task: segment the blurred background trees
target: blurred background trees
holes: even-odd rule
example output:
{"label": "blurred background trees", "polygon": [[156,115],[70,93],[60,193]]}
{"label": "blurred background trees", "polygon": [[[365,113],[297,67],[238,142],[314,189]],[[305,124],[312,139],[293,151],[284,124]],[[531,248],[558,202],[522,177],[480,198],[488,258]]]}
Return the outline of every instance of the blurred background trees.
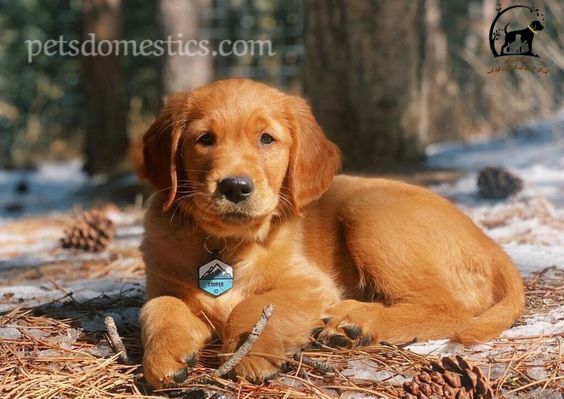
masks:
{"label": "blurred background trees", "polygon": [[[143,133],[162,105],[163,96],[173,91],[193,88],[211,80],[234,76],[250,77],[309,98],[322,127],[344,150],[346,170],[372,172],[395,163],[422,158],[426,144],[442,140],[465,139],[487,136],[523,121],[552,114],[562,106],[563,83],[562,30],[562,2],[547,0],[545,6],[546,30],[535,39],[544,52],[542,62],[550,64],[549,75],[517,72],[486,74],[492,58],[487,41],[488,30],[497,8],[494,0],[361,0],[352,2],[341,0],[126,0],[0,0],[0,167],[32,167],[41,160],[82,157],[87,172],[111,174],[121,173],[128,160],[128,147]],[[139,42],[183,34],[183,40],[205,39],[216,45],[222,40],[272,40],[275,56],[179,57],[72,57],[39,55],[29,64],[24,40],[82,39],[95,32],[98,38],[120,38]]]}
{"label": "blurred background trees", "polygon": [[[118,171],[123,161],[123,154],[127,153],[129,142],[127,134],[127,96],[125,79],[120,57],[114,54],[85,57],[81,57],[82,73],[82,78],[86,100],[86,126],[84,152],[85,161],[84,170],[90,174],[105,173],[112,173]],[[121,0],[82,0],[81,15],[82,36],[83,40],[87,40],[90,34],[94,34],[97,40],[120,40],[122,36],[122,29]],[[100,49],[105,52],[112,49]]]}
{"label": "blurred background trees", "polygon": [[311,101],[317,117],[325,131],[339,146],[344,154],[345,168],[372,172],[376,166],[399,160],[411,160],[422,157],[427,139],[426,113],[423,109],[422,99],[424,54],[422,54],[424,35],[423,0],[401,0],[372,2],[366,1],[351,2],[344,0],[337,1],[313,0],[305,3],[305,69],[303,82],[306,95]]}
{"label": "blurred background trees", "polygon": [[[194,39],[199,40],[203,39],[206,27],[205,12],[211,7],[211,0],[180,1],[176,0],[159,0],[159,7],[164,36],[169,35],[176,39],[181,35],[188,40]],[[212,59],[211,55],[183,56],[178,54],[165,57],[162,75],[162,82],[165,95],[178,91],[188,91],[205,84],[213,80]]]}

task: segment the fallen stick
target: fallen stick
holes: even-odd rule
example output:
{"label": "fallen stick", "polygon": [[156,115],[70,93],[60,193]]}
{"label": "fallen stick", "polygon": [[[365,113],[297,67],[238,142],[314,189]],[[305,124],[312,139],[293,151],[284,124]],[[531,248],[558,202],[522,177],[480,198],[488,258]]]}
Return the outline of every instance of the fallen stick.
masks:
{"label": "fallen stick", "polygon": [[313,359],[305,355],[301,352],[296,352],[293,357],[295,361],[300,362],[317,370],[324,373],[328,373],[335,372],[334,366],[326,362]]}
{"label": "fallen stick", "polygon": [[274,304],[269,304],[263,309],[260,317],[247,338],[239,348],[234,352],[232,356],[217,369],[213,374],[214,377],[220,377],[225,375],[233,369],[251,349],[254,344],[262,333],[273,313],[274,308]]}
{"label": "fallen stick", "polygon": [[400,349],[403,349],[409,346],[418,342],[418,340],[416,337],[409,341],[405,342],[396,344],[393,344],[385,341],[381,341],[380,344],[380,345],[392,347]]}
{"label": "fallen stick", "polygon": [[111,316],[107,316],[104,320],[110,343],[115,352],[119,355],[119,359],[125,364],[129,364],[129,360],[126,349],[120,336],[117,330],[117,327],[114,320]]}

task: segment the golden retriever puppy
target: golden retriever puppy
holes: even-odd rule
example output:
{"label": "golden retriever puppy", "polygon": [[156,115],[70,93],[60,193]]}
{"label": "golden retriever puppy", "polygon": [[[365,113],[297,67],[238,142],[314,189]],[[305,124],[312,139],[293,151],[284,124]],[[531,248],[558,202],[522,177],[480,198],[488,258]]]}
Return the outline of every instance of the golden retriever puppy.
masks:
{"label": "golden retriever puppy", "polygon": [[467,344],[496,337],[520,316],[525,302],[521,277],[509,257],[468,218],[446,200],[425,189],[395,181],[345,176],[334,177],[340,166],[340,151],[325,137],[304,100],[250,80],[230,79],[204,86],[192,92],[174,95],[144,137],[145,174],[158,190],[145,217],[146,233],[141,247],[146,265],[148,300],[141,313],[145,377],[152,386],[182,381],[204,346],[215,334],[222,340],[224,353],[234,352],[249,333],[266,304],[274,304],[274,315],[250,353],[235,367],[235,374],[258,382],[276,373],[287,355],[308,342],[314,329],[317,339],[329,345],[350,347],[383,341],[400,342],[448,337]]}

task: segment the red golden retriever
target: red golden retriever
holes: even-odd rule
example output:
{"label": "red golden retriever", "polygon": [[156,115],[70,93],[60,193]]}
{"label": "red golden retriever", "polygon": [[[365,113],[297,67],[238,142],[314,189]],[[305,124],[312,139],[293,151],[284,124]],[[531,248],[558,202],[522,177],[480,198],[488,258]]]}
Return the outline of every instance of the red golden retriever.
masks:
{"label": "red golden retriever", "polygon": [[145,174],[158,190],[145,217],[146,233],[141,247],[146,265],[148,299],[141,314],[145,377],[152,386],[183,381],[204,345],[216,335],[222,340],[224,353],[234,352],[249,333],[267,304],[274,304],[274,315],[251,351],[235,368],[235,374],[259,382],[276,373],[287,356],[308,342],[314,329],[317,339],[330,346],[351,347],[384,341],[395,342],[448,338],[467,344],[494,338],[518,318],[525,306],[522,278],[508,256],[469,219],[446,200],[426,189],[395,181],[335,175],[340,167],[340,150],[325,137],[305,100],[249,80],[233,79],[211,83],[192,92],[173,95],[144,138]]}

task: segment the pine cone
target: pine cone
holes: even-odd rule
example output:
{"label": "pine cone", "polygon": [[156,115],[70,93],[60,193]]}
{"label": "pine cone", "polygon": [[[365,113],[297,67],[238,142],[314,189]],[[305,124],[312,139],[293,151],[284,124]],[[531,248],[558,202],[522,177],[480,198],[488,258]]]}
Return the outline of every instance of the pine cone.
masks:
{"label": "pine cone", "polygon": [[441,399],[493,399],[493,392],[488,383],[486,378],[477,366],[471,366],[461,357],[457,355],[454,357],[445,357],[437,361],[433,361],[430,367],[423,368],[420,373],[413,378],[412,381],[406,381],[403,386],[405,392],[402,399],[428,399],[432,398]]}
{"label": "pine cone", "polygon": [[481,197],[492,199],[503,199],[520,191],[523,187],[523,183],[521,179],[502,168],[494,167],[485,167],[479,173],[477,183]]}
{"label": "pine cone", "polygon": [[76,217],[72,225],[65,231],[65,235],[61,240],[63,248],[72,248],[90,252],[99,252],[106,248],[110,241],[114,237],[115,231],[115,224],[103,214],[95,209],[84,213]]}

